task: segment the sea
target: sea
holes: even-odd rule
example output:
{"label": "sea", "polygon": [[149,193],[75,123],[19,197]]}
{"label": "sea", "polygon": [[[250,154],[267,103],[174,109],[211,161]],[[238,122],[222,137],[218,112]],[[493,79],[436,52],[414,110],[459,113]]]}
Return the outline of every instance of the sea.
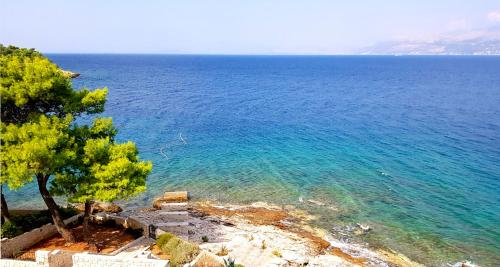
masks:
{"label": "sea", "polygon": [[[261,201],[276,205],[291,205],[317,216],[311,223],[330,232],[340,239],[375,248],[391,249],[427,266],[442,266],[467,259],[482,266],[500,266],[500,57],[490,56],[289,56],[48,54],[50,59],[64,69],[81,73],[73,82],[75,88],[109,88],[109,93],[104,116],[111,116],[119,131],[118,142],[132,140],[137,144],[141,159],[153,161],[153,170],[148,179],[146,192],[126,202],[130,206],[150,206],[153,199],[165,191],[188,190],[194,199],[224,203],[245,204]],[[11,208],[44,207],[34,184],[30,184],[15,192],[9,191],[6,196]],[[352,234],[357,223],[370,226],[372,230],[364,235]]]}

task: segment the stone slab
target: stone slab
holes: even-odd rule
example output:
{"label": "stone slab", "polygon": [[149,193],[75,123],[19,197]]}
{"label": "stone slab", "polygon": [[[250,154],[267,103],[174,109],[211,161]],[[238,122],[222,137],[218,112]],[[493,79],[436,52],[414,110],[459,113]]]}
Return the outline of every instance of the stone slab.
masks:
{"label": "stone slab", "polygon": [[163,198],[164,201],[167,202],[187,202],[189,199],[189,195],[187,191],[176,191],[174,192],[165,192]]}
{"label": "stone slab", "polygon": [[171,203],[162,203],[160,206],[161,210],[166,211],[187,211],[189,206],[188,207],[188,203],[184,202],[175,202]]}
{"label": "stone slab", "polygon": [[186,211],[161,211],[157,214],[166,222],[181,222],[189,220],[189,213]]}

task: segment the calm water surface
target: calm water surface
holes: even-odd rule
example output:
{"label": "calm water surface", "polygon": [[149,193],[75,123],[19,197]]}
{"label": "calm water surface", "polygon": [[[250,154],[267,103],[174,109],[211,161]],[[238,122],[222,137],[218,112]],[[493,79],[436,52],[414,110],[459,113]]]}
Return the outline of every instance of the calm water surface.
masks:
{"label": "calm water surface", "polygon": [[[63,68],[82,73],[74,82],[75,86],[93,88],[108,86],[109,94],[105,115],[112,116],[120,131],[119,140],[134,140],[140,149],[142,158],[153,161],[154,165],[147,192],[130,202],[137,205],[149,205],[152,198],[166,190],[189,189],[196,198],[238,203],[266,201],[278,204],[291,204],[320,216],[315,224],[328,229],[344,230],[358,222],[369,224],[375,229],[364,237],[348,237],[358,242],[368,242],[375,247],[389,247],[427,265],[440,265],[468,258],[485,266],[499,266],[500,260],[500,57],[286,57],[238,56],[89,55],[48,55],[51,59]],[[41,202],[33,186],[7,195],[12,207],[38,207]],[[299,198],[316,200],[326,203],[324,207],[299,202]]]}

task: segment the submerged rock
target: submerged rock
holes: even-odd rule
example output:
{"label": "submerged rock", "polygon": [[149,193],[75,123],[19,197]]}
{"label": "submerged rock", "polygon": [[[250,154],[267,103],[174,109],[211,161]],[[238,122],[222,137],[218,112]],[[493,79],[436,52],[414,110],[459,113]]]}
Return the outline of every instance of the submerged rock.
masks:
{"label": "submerged rock", "polygon": [[475,264],[468,261],[463,261],[465,262],[458,262],[450,266],[453,267],[479,267],[479,266]]}
{"label": "submerged rock", "polygon": [[317,200],[311,199],[306,200],[310,203],[320,206],[324,206],[326,204],[322,202]]}
{"label": "submerged rock", "polygon": [[371,227],[368,225],[364,225],[360,223],[355,224],[362,230],[365,232],[367,232],[371,230]]}

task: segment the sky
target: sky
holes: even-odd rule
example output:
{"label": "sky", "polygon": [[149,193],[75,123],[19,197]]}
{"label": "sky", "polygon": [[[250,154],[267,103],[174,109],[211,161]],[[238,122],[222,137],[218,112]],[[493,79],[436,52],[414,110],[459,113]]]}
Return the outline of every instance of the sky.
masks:
{"label": "sky", "polygon": [[353,0],[349,1],[297,0],[280,1],[276,0],[198,0],[148,0],[144,1],[114,0],[43,0],[0,0],[0,43],[7,45],[11,44],[22,47],[32,47],[46,53],[175,53],[184,54],[356,54],[365,47],[392,40],[413,39],[424,40],[444,35],[464,33],[475,30],[500,30],[500,0],[438,0],[408,0],[404,1],[388,0]]}

